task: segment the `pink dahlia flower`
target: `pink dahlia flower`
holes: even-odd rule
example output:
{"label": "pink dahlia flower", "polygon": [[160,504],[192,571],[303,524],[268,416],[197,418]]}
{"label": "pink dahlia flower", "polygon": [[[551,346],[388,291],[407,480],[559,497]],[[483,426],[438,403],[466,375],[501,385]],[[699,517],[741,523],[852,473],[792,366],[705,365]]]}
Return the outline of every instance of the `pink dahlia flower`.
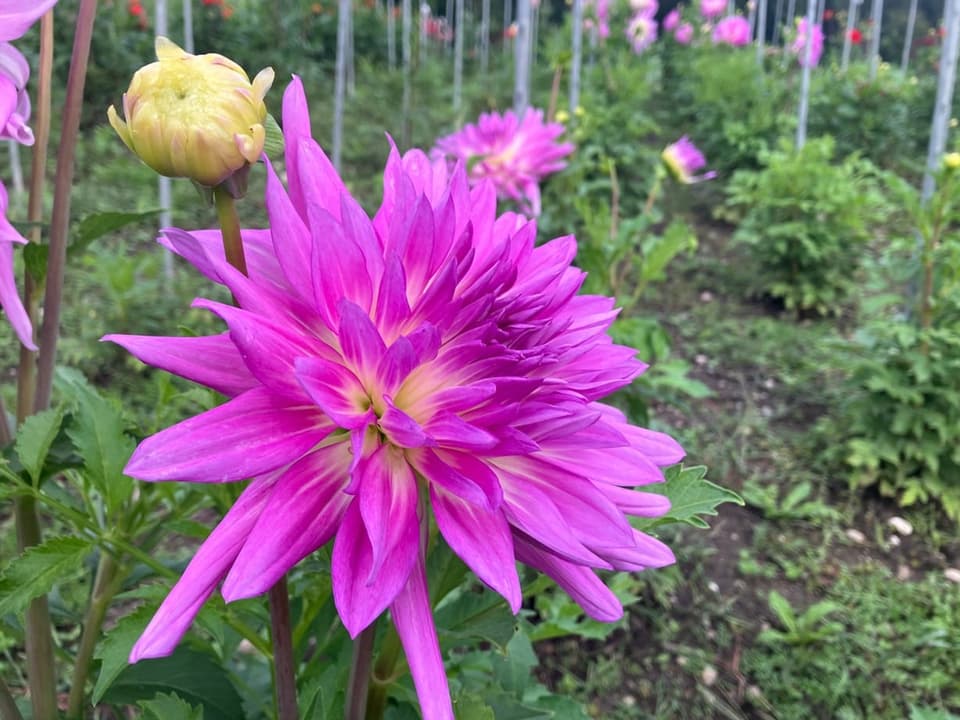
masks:
{"label": "pink dahlia flower", "polygon": [[674,37],[677,42],[683,45],[689,45],[693,39],[694,31],[692,24],[688,22],[684,22],[678,26],[674,32]]}
{"label": "pink dahlia flower", "polygon": [[635,15],[643,15],[652,18],[657,14],[659,7],[657,0],[630,0],[629,4],[631,9]]}
{"label": "pink dahlia flower", "polygon": [[564,168],[566,164],[563,159],[573,151],[574,145],[570,143],[558,143],[557,139],[565,130],[563,125],[555,122],[545,123],[543,111],[530,108],[519,118],[512,110],[501,114],[495,112],[482,114],[476,124],[469,124],[459,131],[438,139],[432,154],[462,161],[469,169],[469,178],[472,186],[488,179],[492,181],[500,197],[516,201],[524,212],[539,216],[541,209],[539,182],[545,177]]}
{"label": "pink dahlia flower", "polygon": [[[796,55],[801,66],[806,66],[807,60],[807,49],[808,27],[806,18],[802,18],[798,24],[796,37],[790,48],[792,53]],[[817,25],[813,27],[811,39],[810,55],[809,60],[810,67],[816,67],[822,55],[824,46],[824,35],[821,26]]]}
{"label": "pink dahlia flower", "polygon": [[736,14],[735,16],[729,16],[719,21],[713,30],[712,39],[715,44],[726,44],[734,46],[743,46],[748,45],[751,41],[751,33],[749,21],[745,18]]}
{"label": "pink dahlia flower", "polygon": [[58,0],[0,0],[0,41],[8,41],[16,39],[24,35],[33,24],[37,20],[55,5]]}
{"label": "pink dahlia flower", "polygon": [[571,265],[577,245],[570,235],[536,246],[536,223],[509,212],[498,217],[492,181],[470,189],[462,163],[451,172],[416,149],[401,157],[393,147],[385,169],[383,202],[372,220],[363,212],[312,137],[302,85],[296,78],[283,96],[287,189],[270,168],[265,196],[271,229],[244,231],[249,277],[226,263],[217,232],[168,230],[163,242],[233,294],[237,307],[203,299],[193,303],[222,317],[229,332],[207,337],[108,336],[143,361],[224,393],[230,401],[142,441],[124,472],[151,481],[228,482],[254,478],[194,557],[132,650],[131,661],[170,654],[218,583],[227,602],[262,594],[299,561],[332,540],[332,594],[343,625],[354,637],[389,608],[405,650],[425,720],[452,720],[453,714],[427,588],[424,542],[432,525],[480,579],[518,611],[522,597],[516,560],[552,576],[594,618],[609,622],[622,616],[622,606],[593,569],[643,570],[673,563],[670,548],[631,527],[626,516],[659,516],[669,508],[665,496],[631,489],[662,480],[661,468],[679,461],[684,452],[670,436],[634,426],[601,399],[645,370],[633,349],[615,345],[606,331],[616,314],[613,298],[576,294],[585,274]]}
{"label": "pink dahlia flower", "polygon": [[640,54],[648,48],[656,41],[658,32],[657,28],[657,24],[653,17],[640,14],[633,16],[627,25],[625,32],[633,50],[636,54]]}
{"label": "pink dahlia flower", "polygon": [[668,13],[664,18],[662,22],[662,26],[664,30],[670,32],[675,30],[680,23],[681,17],[680,10],[675,8]]}
{"label": "pink dahlia flower", "polygon": [[33,134],[27,123],[30,115],[31,107],[26,87],[30,72],[29,66],[25,58],[17,49],[7,42],[0,42],[0,138],[12,139],[26,145],[32,145],[34,140]]}
{"label": "pink dahlia flower", "polygon": [[32,351],[37,349],[32,338],[32,326],[17,289],[14,272],[13,243],[23,244],[27,242],[7,219],[8,196],[5,186],[0,181],[0,304],[5,312],[9,321],[21,343]]}
{"label": "pink dahlia flower", "polygon": [[707,162],[703,154],[687,136],[682,136],[679,140],[667,146],[662,153],[662,158],[665,164],[675,179],[684,184],[690,184],[712,179],[717,176],[715,171],[711,171],[698,176],[695,174],[706,166]]}
{"label": "pink dahlia flower", "polygon": [[719,16],[725,13],[728,5],[728,0],[701,0],[700,5],[700,10],[701,14],[704,18],[711,19]]}

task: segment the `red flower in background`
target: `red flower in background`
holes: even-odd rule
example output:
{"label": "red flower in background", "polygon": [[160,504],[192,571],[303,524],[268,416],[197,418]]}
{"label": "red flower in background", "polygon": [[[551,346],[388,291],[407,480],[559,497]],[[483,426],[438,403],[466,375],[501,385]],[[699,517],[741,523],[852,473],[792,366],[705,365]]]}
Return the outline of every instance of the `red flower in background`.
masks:
{"label": "red flower in background", "polygon": [[825,9],[823,13],[823,19],[826,21],[832,20],[835,14],[832,9]]}
{"label": "red flower in background", "polygon": [[129,0],[128,5],[128,11],[131,16],[137,18],[138,24],[141,30],[148,28],[148,17],[140,0]]}
{"label": "red flower in background", "polygon": [[855,45],[862,44],[863,36],[860,30],[854,27],[849,34],[851,43]]}

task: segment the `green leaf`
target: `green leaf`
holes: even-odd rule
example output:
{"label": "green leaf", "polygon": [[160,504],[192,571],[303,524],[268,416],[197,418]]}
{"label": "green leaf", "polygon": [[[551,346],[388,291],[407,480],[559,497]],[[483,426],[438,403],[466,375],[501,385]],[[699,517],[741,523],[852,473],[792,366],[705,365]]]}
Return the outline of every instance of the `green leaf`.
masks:
{"label": "green leaf", "polygon": [[79,222],[74,231],[68,251],[73,254],[83,252],[94,240],[131,224],[151,219],[158,215],[162,210],[156,209],[143,212],[104,212],[94,213],[85,217]]}
{"label": "green leaf", "polygon": [[227,675],[227,671],[210,656],[185,646],[179,646],[170,657],[144,660],[124,668],[103,696],[105,702],[121,705],[133,704],[145,699],[151,698],[159,692],[173,692],[192,705],[203,705],[205,720],[234,720],[245,717],[241,697]]}
{"label": "green leaf", "polygon": [[26,270],[38,285],[42,285],[46,275],[47,262],[48,258],[48,246],[30,242],[23,248],[23,256]]}
{"label": "green leaf", "polygon": [[788,631],[793,632],[797,631],[797,619],[792,607],[787,599],[782,595],[773,589],[769,595],[768,603],[771,609],[777,616],[780,621]]}
{"label": "green leaf", "polygon": [[203,720],[204,715],[202,706],[194,707],[175,694],[158,693],[152,700],[146,700],[138,703],[144,712],[143,720]]}
{"label": "green leaf", "polygon": [[470,638],[478,638],[488,642],[503,650],[511,640],[516,630],[516,619],[502,598],[495,593],[485,590],[480,593],[466,591],[440,607],[435,614],[435,620],[442,644],[446,646],[457,644],[457,641]]}
{"label": "green leaf", "polygon": [[28,473],[35,486],[39,485],[43,467],[51,446],[57,435],[63,419],[63,412],[61,408],[52,408],[27,418],[18,431],[15,443],[15,450],[19,459]]}
{"label": "green leaf", "polygon": [[471,693],[459,695],[454,701],[454,711],[455,717],[459,720],[496,720],[493,709],[478,695]]}
{"label": "green leaf", "polygon": [[666,515],[649,523],[644,526],[650,528],[669,523],[679,522],[703,529],[710,527],[701,516],[708,515],[714,516],[718,514],[716,508],[721,504],[729,502],[744,505],[743,499],[736,493],[712,483],[704,478],[708,469],[704,466],[685,467],[676,464],[665,471],[666,481],[663,485],[650,485],[644,487],[644,491],[655,492],[666,495],[671,500],[671,509]]}
{"label": "green leaf", "polygon": [[120,508],[132,492],[133,480],[123,474],[123,470],[135,446],[134,440],[124,432],[122,417],[119,409],[96,392],[79,372],[60,370],[57,378],[68,385],[77,409],[67,433],[84,462],[84,475],[103,495],[109,512],[113,512]]}
{"label": "green leaf", "polygon": [[33,598],[48,593],[58,581],[74,574],[90,551],[90,543],[86,539],[74,537],[52,537],[42,544],[27,549],[7,565],[0,580],[0,616],[8,614],[21,612]]}
{"label": "green leaf", "polygon": [[265,133],[264,151],[271,160],[276,160],[281,159],[284,151],[284,139],[281,128],[272,114],[268,114],[264,123]]}
{"label": "green leaf", "polygon": [[151,603],[142,606],[119,620],[114,628],[101,639],[95,652],[95,657],[101,661],[100,671],[93,692],[92,700],[94,704],[98,703],[114,681],[127,666],[130,652],[156,610],[156,604]]}

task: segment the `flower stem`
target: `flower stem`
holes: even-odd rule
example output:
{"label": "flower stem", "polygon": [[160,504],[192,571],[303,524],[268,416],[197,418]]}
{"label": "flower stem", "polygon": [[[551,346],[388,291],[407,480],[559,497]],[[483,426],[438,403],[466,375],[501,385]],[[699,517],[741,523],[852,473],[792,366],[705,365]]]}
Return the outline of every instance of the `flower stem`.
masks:
{"label": "flower stem", "polygon": [[214,200],[221,229],[224,250],[227,261],[246,276],[247,270],[240,226],[233,197],[223,188],[214,188]]}
{"label": "flower stem", "polygon": [[[271,621],[271,636],[273,648],[274,681],[278,720],[297,720],[298,715],[292,633],[286,577],[282,576],[270,590],[268,595]],[[234,199],[224,187],[216,187],[214,191],[214,201],[220,225],[225,257],[231,265],[246,275],[247,270],[240,226]]]}
{"label": "flower stem", "polygon": [[80,720],[84,714],[85,687],[95,646],[99,639],[104,618],[114,596],[119,589],[123,576],[117,573],[118,567],[116,561],[109,552],[101,552],[89,606],[84,620],[82,633],[75,661],[66,717],[70,720]]}
{"label": "flower stem", "polygon": [[345,720],[363,720],[366,716],[374,643],[376,631],[376,621],[360,633],[354,642],[353,656],[349,675],[344,716]]}
{"label": "flower stem", "polygon": [[50,239],[44,305],[44,322],[41,330],[34,410],[39,412],[50,406],[58,340],[70,213],[71,192],[84,89],[97,4],[97,0],[81,0],[77,15],[72,56],[68,77],[59,147],[50,230]]}
{"label": "flower stem", "polygon": [[271,636],[273,645],[275,693],[278,715],[278,720],[297,720],[298,715],[289,603],[286,580],[284,575],[270,590],[268,595],[271,620]]}
{"label": "flower stem", "polygon": [[383,641],[374,669],[368,693],[365,720],[382,720],[386,707],[387,686],[395,680],[396,666],[400,656],[402,646],[395,626],[391,625]]}

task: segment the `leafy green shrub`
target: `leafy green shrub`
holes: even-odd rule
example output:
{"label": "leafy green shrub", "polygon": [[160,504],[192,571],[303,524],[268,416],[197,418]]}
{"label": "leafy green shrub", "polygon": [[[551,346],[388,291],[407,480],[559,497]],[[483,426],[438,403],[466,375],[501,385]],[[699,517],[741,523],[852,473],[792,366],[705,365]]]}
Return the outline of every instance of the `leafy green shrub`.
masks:
{"label": "leafy green shrub", "polygon": [[746,209],[734,240],[749,245],[752,257],[758,267],[756,290],[783,301],[787,308],[824,314],[837,313],[851,288],[869,232],[867,220],[868,210],[876,198],[871,177],[872,165],[853,155],[839,163],[834,160],[834,141],[828,136],[810,141],[798,152],[784,140],[777,151],[761,153],[762,171],[737,171],[728,188],[728,204],[736,210]]}
{"label": "leafy green shrub", "polygon": [[853,483],[861,485],[879,485],[880,492],[897,497],[901,505],[936,499],[949,516],[960,521],[960,235],[955,228],[960,215],[955,203],[960,197],[960,181],[956,169],[946,168],[938,176],[938,190],[925,206],[914,189],[900,180],[893,184],[922,241],[919,254],[914,233],[893,240],[883,258],[881,269],[888,268],[893,280],[903,280],[903,268],[909,268],[915,290],[913,302],[894,296],[895,307],[914,307],[911,317],[891,316],[889,310],[876,317],[857,338],[860,355],[854,363],[850,386],[852,401],[846,407],[844,424],[851,433],[847,446],[847,463],[853,467]]}

